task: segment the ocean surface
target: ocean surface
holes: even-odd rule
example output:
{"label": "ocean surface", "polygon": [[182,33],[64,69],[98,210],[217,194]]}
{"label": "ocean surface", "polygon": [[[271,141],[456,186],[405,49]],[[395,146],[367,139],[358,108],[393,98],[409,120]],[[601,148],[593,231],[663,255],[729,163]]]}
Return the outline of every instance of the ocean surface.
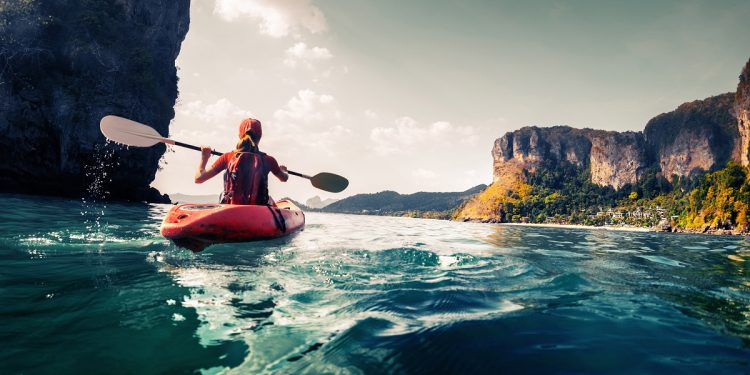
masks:
{"label": "ocean surface", "polygon": [[168,205],[114,204],[0,194],[0,362],[0,374],[128,373],[309,373],[366,374],[507,373],[646,374],[650,373],[735,374],[750,373],[750,242],[748,238],[508,226],[387,217],[308,213],[306,230],[284,240],[213,246],[198,254],[178,248],[160,236],[158,228]]}

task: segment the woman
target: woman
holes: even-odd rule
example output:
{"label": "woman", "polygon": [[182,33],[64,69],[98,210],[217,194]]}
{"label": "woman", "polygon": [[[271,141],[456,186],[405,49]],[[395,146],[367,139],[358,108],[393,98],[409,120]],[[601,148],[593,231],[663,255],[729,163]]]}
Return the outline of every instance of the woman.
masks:
{"label": "woman", "polygon": [[272,172],[280,181],[284,182],[288,180],[287,167],[278,164],[275,158],[259,151],[258,144],[262,135],[261,121],[251,118],[247,118],[241,122],[239,129],[240,140],[233,151],[226,153],[219,157],[207,171],[205,168],[212,150],[209,146],[201,146],[202,156],[195,178],[195,183],[201,183],[213,177],[225,169],[224,188],[221,203],[232,204],[273,205],[273,201],[268,194],[268,173]]}

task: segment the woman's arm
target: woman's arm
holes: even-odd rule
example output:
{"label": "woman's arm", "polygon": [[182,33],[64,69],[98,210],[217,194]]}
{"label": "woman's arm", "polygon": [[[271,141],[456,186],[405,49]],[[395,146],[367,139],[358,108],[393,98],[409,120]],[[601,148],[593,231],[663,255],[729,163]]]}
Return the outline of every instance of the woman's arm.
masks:
{"label": "woman's arm", "polygon": [[280,181],[285,182],[288,180],[287,168],[283,165],[279,166],[279,165],[275,158],[267,154],[267,161],[270,165],[270,170]]}
{"label": "woman's arm", "polygon": [[205,168],[212,151],[211,147],[203,146],[201,148],[201,159],[199,163],[198,169],[195,175],[195,183],[199,184],[213,177],[219,173],[223,169],[219,166],[214,166],[207,170]]}

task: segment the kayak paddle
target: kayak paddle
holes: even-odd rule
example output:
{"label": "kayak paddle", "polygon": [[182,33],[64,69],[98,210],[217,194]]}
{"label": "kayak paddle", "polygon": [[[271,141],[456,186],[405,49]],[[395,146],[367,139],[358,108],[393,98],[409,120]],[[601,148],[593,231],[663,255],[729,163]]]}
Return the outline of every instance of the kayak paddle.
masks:
{"label": "kayak paddle", "polygon": [[[154,129],[146,125],[131,120],[116,116],[109,115],[102,118],[100,122],[100,130],[106,138],[117,143],[135,147],[149,147],[159,143],[163,143],[200,151],[200,147],[173,140],[162,136]],[[331,173],[324,172],[311,176],[289,170],[287,170],[288,174],[304,178],[309,179],[314,187],[326,191],[336,193],[343,191],[348,185],[348,180],[341,176]],[[213,155],[221,156],[222,153],[212,150]]]}

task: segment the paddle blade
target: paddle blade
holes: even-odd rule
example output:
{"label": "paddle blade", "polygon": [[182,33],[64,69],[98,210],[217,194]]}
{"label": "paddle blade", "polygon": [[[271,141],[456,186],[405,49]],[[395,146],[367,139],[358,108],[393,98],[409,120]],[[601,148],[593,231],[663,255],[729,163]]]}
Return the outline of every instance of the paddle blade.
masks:
{"label": "paddle blade", "polygon": [[310,178],[312,185],[315,187],[325,191],[337,193],[343,191],[348,186],[349,182],[346,178],[332,173],[323,172],[317,174]]}
{"label": "paddle blade", "polygon": [[150,127],[131,120],[116,116],[108,115],[103,118],[100,122],[100,129],[107,139],[125,145],[137,147],[149,147],[161,142],[168,143],[173,143],[168,139],[164,138],[154,129]]}

